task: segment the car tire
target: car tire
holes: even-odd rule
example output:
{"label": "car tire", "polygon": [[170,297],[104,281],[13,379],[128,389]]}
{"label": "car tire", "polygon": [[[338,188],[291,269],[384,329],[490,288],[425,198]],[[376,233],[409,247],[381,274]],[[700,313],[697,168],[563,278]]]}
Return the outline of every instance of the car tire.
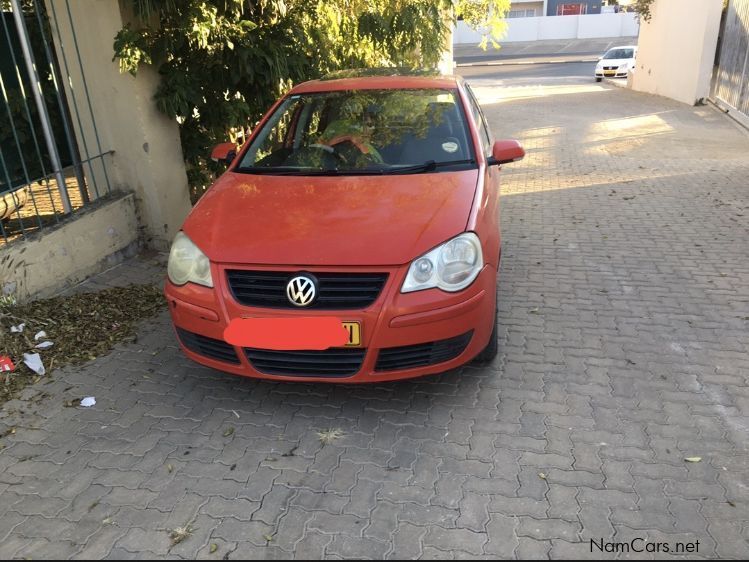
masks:
{"label": "car tire", "polygon": [[597,77],[595,78],[596,82],[601,82],[602,80],[602,78],[601,77]]}
{"label": "car tire", "polygon": [[474,361],[475,363],[484,364],[490,363],[498,354],[498,329],[497,324],[498,316],[498,312],[495,308],[494,324],[490,339],[485,348],[475,357]]}

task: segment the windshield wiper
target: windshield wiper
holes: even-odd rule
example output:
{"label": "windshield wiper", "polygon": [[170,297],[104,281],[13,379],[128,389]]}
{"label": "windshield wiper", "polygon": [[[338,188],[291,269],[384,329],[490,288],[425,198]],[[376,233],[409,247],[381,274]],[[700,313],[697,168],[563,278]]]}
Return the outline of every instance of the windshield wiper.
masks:
{"label": "windshield wiper", "polygon": [[439,162],[432,160],[430,160],[418,165],[409,166],[398,168],[386,169],[381,172],[384,174],[402,174],[426,172],[430,172],[442,167],[465,164],[471,164],[476,162],[472,159],[465,159],[463,160],[459,160]]}
{"label": "windshield wiper", "polygon": [[252,166],[248,167],[238,167],[233,171],[241,173],[264,175],[290,175],[313,176],[363,175],[377,175],[383,173],[383,169],[379,168],[345,169],[339,169],[335,168],[329,169],[303,168],[283,166],[271,167],[257,167]]}
{"label": "windshield wiper", "polygon": [[286,166],[266,167],[257,166],[239,167],[233,171],[243,173],[265,175],[291,175],[314,176],[326,176],[373,175],[407,174],[412,173],[430,172],[442,167],[476,163],[473,159],[438,162],[431,160],[422,164],[402,167],[382,168],[338,169],[328,169],[302,168]]}
{"label": "windshield wiper", "polygon": [[312,168],[302,168],[286,166],[264,167],[266,166],[246,166],[236,168],[234,172],[251,174],[266,175],[308,175],[320,171]]}

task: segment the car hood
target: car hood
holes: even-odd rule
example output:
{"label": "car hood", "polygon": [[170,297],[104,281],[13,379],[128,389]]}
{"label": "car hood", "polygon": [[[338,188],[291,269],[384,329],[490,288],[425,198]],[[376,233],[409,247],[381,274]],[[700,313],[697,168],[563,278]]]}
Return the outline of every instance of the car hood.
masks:
{"label": "car hood", "polygon": [[406,263],[465,230],[476,189],[478,170],[402,175],[356,176],[278,176],[225,173],[202,198],[185,221],[183,230],[212,262],[227,263],[293,265],[397,265]]}
{"label": "car hood", "polygon": [[598,62],[598,66],[617,66],[622,64],[627,63],[633,62],[634,59],[603,59]]}

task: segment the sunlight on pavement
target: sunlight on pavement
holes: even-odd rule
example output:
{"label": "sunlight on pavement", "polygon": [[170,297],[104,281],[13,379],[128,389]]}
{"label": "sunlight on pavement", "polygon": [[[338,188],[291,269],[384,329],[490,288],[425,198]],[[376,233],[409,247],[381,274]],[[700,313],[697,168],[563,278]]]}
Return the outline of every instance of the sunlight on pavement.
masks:
{"label": "sunlight on pavement", "polygon": [[553,135],[559,134],[559,127],[539,127],[523,131],[524,138],[532,138],[547,137]]}
{"label": "sunlight on pavement", "polygon": [[[547,161],[538,166],[532,166],[532,160],[522,169],[505,175],[502,187],[502,195],[509,195],[523,193],[551,191],[578,188],[598,187],[603,188],[620,184],[628,184],[639,181],[650,181],[682,175],[677,173],[658,173],[654,169],[646,168],[635,172],[619,174],[613,179],[611,170],[598,170],[581,173],[571,169],[569,173],[545,174],[549,167]],[[537,179],[540,175],[546,175],[545,180]]]}
{"label": "sunlight on pavement", "polygon": [[656,134],[669,133],[674,131],[673,127],[657,114],[645,114],[595,122],[591,126],[585,141],[621,140],[622,138],[641,137]]}
{"label": "sunlight on pavement", "polygon": [[[670,112],[656,112],[594,121],[586,128],[581,128],[582,135],[563,126],[537,127],[521,131],[517,136],[526,149],[526,157],[524,161],[504,170],[503,194],[538,192],[585,187],[602,187],[676,176],[678,172],[660,170],[646,162],[638,166],[630,165],[627,152],[635,147],[642,148],[656,136],[674,133],[674,129],[660,115]],[[559,150],[572,150],[574,146],[582,154],[587,155],[587,160],[565,165],[558,161]],[[609,159],[613,155],[623,157],[625,161]],[[604,166],[598,166],[602,157],[608,163]]]}
{"label": "sunlight on pavement", "polygon": [[490,105],[515,100],[549,97],[559,95],[582,94],[601,92],[607,91],[608,89],[599,85],[589,84],[584,85],[539,85],[498,88],[494,87],[476,86],[474,91],[479,101],[482,105]]}

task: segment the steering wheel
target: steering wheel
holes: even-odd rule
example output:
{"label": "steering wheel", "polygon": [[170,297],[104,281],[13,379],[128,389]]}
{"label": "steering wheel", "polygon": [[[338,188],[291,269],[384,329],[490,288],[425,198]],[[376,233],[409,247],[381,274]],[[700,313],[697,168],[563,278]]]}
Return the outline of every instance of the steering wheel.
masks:
{"label": "steering wheel", "polygon": [[331,145],[316,143],[308,144],[308,148],[312,148],[321,150],[333,156],[338,160],[343,163],[348,163],[347,159],[341,154]]}
{"label": "steering wheel", "polygon": [[[341,145],[353,147],[359,154],[358,156],[363,156],[365,157],[374,163],[380,164],[385,163],[378,151],[360,137],[355,135],[340,135],[326,142],[324,146],[332,148]],[[349,159],[344,157],[344,161],[348,163]],[[357,159],[357,155],[352,155],[356,161]],[[335,153],[340,153],[337,149]]]}

